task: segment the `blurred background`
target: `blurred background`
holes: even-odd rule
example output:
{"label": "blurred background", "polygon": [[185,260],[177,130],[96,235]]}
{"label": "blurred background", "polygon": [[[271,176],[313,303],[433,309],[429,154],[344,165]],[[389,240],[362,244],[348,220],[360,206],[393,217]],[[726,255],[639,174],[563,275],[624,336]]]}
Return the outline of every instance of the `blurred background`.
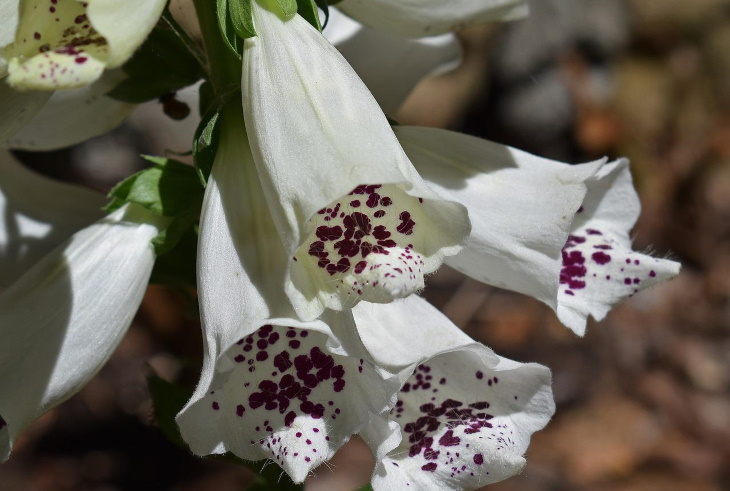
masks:
{"label": "blurred background", "polygon": [[[424,295],[473,337],[510,359],[543,363],[553,369],[557,414],[548,428],[534,436],[524,474],[489,488],[494,491],[709,491],[730,489],[730,62],[730,1],[722,0],[534,0],[530,19],[511,24],[467,29],[460,34],[465,48],[464,63],[457,71],[424,81],[412,94],[396,118],[403,123],[451,128],[519,147],[536,154],[568,162],[582,162],[605,156],[629,156],[644,210],[635,231],[635,248],[678,259],[685,265],[678,279],[635,296],[613,311],[603,323],[591,323],[583,340],[561,326],[550,309],[530,298],[482,285],[444,267],[430,279]],[[188,293],[152,286],[136,320],[111,361],[78,395],[37,421],[18,442],[11,460],[0,467],[0,490],[42,490],[245,489],[252,476],[246,468],[218,461],[198,459],[166,440],[152,422],[152,408],[145,378],[153,370],[165,379],[193,387],[201,362],[200,327]],[[17,155],[31,167],[57,178],[84,183],[102,191],[143,166],[139,153],[186,152],[196,122],[190,117],[176,124],[177,130],[160,133],[161,104],[144,105],[127,124],[112,133],[64,151]],[[373,460],[364,444],[355,439],[309,480],[308,490],[356,489],[368,480]]]}

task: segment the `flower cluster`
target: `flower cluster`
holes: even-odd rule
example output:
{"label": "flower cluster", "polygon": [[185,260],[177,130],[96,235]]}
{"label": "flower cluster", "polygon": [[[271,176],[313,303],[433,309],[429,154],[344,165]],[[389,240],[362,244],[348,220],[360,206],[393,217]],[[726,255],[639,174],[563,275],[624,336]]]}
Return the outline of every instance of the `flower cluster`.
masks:
{"label": "flower cluster", "polygon": [[[247,2],[255,35],[245,39],[235,69],[240,75],[241,100],[231,99],[227,85],[215,116],[216,142],[199,215],[197,282],[205,356],[198,388],[176,418],[182,436],[196,455],[230,453],[247,460],[273,459],[297,483],[357,434],[370,445],[377,462],[372,479],[373,489],[472,489],[513,476],[523,468],[531,435],[545,426],[554,412],[549,369],[508,360],[469,338],[419,295],[426,277],[444,263],[480,281],[531,296],[549,305],[567,327],[582,336],[589,315],[600,321],[618,301],[679,273],[679,264],[632,251],[629,234],[640,208],[626,159],[567,165],[474,137],[439,129],[392,125],[382,111],[394,111],[421,77],[458,62],[459,47],[450,31],[472,22],[513,19],[526,14],[525,1],[344,0],[331,13],[324,34],[302,16],[288,13],[284,1],[258,0]],[[103,365],[120,340],[139,305],[156,256],[150,241],[172,233],[180,219],[133,200],[100,217],[98,195],[27,172],[7,154],[1,160],[0,302],[0,457],[6,460],[19,433],[38,416],[72,395]],[[21,2],[3,52],[7,65],[7,108],[0,126],[5,144],[19,148],[54,148],[83,140],[117,125],[135,107],[102,96],[120,75],[112,69],[124,63],[152,29],[166,2],[45,0]],[[80,115],[69,131],[59,131],[59,111]],[[203,28],[211,69],[216,35]],[[21,92],[16,89],[71,90],[63,92]],[[198,2],[201,23],[210,13]]]}

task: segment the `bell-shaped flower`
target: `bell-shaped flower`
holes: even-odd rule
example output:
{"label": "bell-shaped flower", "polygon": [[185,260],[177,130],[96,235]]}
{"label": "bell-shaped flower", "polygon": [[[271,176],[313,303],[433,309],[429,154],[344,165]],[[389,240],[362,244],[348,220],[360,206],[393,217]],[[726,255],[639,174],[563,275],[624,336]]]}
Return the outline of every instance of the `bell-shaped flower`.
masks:
{"label": "bell-shaped flower", "polygon": [[498,356],[488,348],[470,339],[436,309],[419,297],[413,296],[405,300],[387,305],[362,305],[355,309],[355,320],[364,327],[360,331],[364,343],[374,360],[396,370],[406,364],[415,364],[400,372],[404,381],[395,406],[386,414],[373,419],[361,435],[376,455],[376,467],[372,480],[373,490],[411,489],[428,490],[469,490],[500,481],[520,472],[526,463],[524,457],[532,434],[545,426],[554,412],[549,369],[540,365],[519,363]]}
{"label": "bell-shaped flower", "polygon": [[301,482],[314,467],[331,458],[336,450],[364,427],[370,418],[388,409],[394,401],[399,385],[396,379],[367,360],[349,312],[328,312],[318,320],[303,322],[296,319],[290,303],[282,291],[287,256],[273,222],[248,145],[241,115],[232,106],[222,114],[220,141],[204,199],[199,240],[198,273],[199,300],[204,334],[205,356],[201,378],[193,397],[177,417],[182,436],[196,455],[229,452],[248,460],[273,459],[297,482]]}
{"label": "bell-shaped flower", "polygon": [[6,460],[18,435],[36,418],[76,393],[101,367],[110,356],[126,331],[142,299],[154,260],[154,254],[150,241],[159,232],[160,218],[135,205],[128,205],[78,232],[32,267],[0,295],[0,330],[3,334],[3,342],[0,346],[0,461]]}
{"label": "bell-shaped flower", "polygon": [[417,83],[426,76],[439,74],[457,67],[461,60],[461,47],[454,33],[419,39],[409,39],[372,29],[363,25],[343,14],[334,7],[330,7],[328,23],[322,33],[339,50],[371,92],[385,113],[394,114]]}
{"label": "bell-shaped flower", "polygon": [[42,176],[19,164],[11,154],[5,151],[0,151],[0,291],[10,285],[42,258],[46,254],[70,237],[75,232],[99,219],[103,216],[101,209],[105,202],[104,197],[100,194],[78,186],[62,183]]}
{"label": "bell-shaped flower", "polygon": [[437,269],[445,258],[458,252],[471,227],[464,206],[441,198],[424,183],[401,148],[379,106],[360,79],[334,47],[299,15],[285,21],[275,1],[253,2],[253,14],[258,36],[245,40],[242,85],[244,114],[259,178],[288,257],[285,290],[301,319],[313,320],[326,308],[342,310],[363,300],[382,303],[408,295],[423,287],[423,276]]}
{"label": "bell-shaped flower", "polygon": [[447,2],[440,0],[343,0],[337,7],[360,22],[374,28],[405,37],[415,37],[432,36],[459,29],[476,23],[499,20],[505,21],[519,19],[528,14],[527,0],[454,0]]}
{"label": "bell-shaped flower", "polygon": [[397,126],[395,131],[408,155],[429,184],[442,195],[465,204],[471,210],[482,210],[471,215],[473,226],[471,239],[460,254],[447,259],[447,264],[479,281],[533,296],[553,308],[563,323],[578,334],[584,334],[588,314],[601,320],[615,303],[640,290],[671,278],[679,272],[679,263],[632,252],[629,233],[638,216],[639,203],[625,158],[608,164],[605,160],[581,165],[569,165],[537,157],[518,150],[474,137],[438,129]]}
{"label": "bell-shaped flower", "polygon": [[22,0],[13,42],[4,47],[2,54],[7,63],[8,83],[18,89],[49,90],[82,87],[98,79],[104,70],[121,66],[141,44],[156,24],[166,4],[166,0]]}

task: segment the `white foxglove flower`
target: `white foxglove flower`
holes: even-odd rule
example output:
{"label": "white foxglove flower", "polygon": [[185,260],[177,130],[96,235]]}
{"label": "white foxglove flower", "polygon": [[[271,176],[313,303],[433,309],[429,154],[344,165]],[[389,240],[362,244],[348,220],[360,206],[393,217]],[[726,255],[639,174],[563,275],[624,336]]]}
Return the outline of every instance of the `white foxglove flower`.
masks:
{"label": "white foxglove flower", "polygon": [[[376,101],[345,60],[321,34],[298,15],[286,21],[254,1],[253,13],[258,35],[245,41],[242,86],[244,114],[259,178],[289,259],[284,287],[298,314],[304,320],[313,320],[326,308],[341,310],[364,300],[381,303],[404,297],[423,287],[423,276],[437,269],[445,257],[457,253],[471,226],[464,206],[440,198],[427,187],[404,153]],[[277,9],[273,1],[266,8]]]}
{"label": "white foxglove flower", "polygon": [[194,395],[177,418],[182,435],[194,453],[204,455],[229,451],[242,458],[252,460],[272,458],[297,482],[301,482],[314,467],[331,458],[336,450],[363,427],[369,419],[387,409],[392,403],[399,385],[395,379],[366,360],[349,312],[328,312],[319,321],[303,322],[295,320],[291,306],[281,290],[285,274],[286,256],[261,189],[240,116],[230,109],[222,115],[220,142],[206,191],[201,219],[198,272],[200,307],[204,333],[205,357],[201,379]]}
{"label": "white foxglove flower", "polygon": [[166,0],[88,0],[83,2],[75,0],[22,0],[13,42],[4,47],[2,55],[8,64],[8,84],[20,89],[51,90],[82,87],[98,79],[104,70],[121,66],[141,44],[156,24],[166,4]]}
{"label": "white foxglove flower", "polygon": [[0,295],[0,331],[4,337],[0,348],[0,461],[6,460],[18,435],[36,418],[75,394],[106,362],[126,331],[142,299],[154,261],[154,253],[150,241],[159,232],[160,218],[135,205],[128,205],[77,233],[68,241],[46,256]]}
{"label": "white foxglove flower", "polygon": [[103,216],[101,209],[105,202],[104,197],[99,193],[78,186],[63,183],[49,179],[29,170],[17,162],[11,154],[5,151],[0,151],[0,291],[10,285],[45,255],[77,231],[99,219]]}
{"label": "white foxglove flower", "polygon": [[528,12],[527,0],[454,0],[447,2],[440,0],[344,0],[336,7],[359,21],[376,29],[407,37],[431,36],[459,29],[477,23],[496,20],[508,21],[524,17]]}
{"label": "white foxglove flower", "polygon": [[5,137],[5,146],[19,150],[46,151],[67,147],[108,132],[121,125],[137,106],[110,98],[106,94],[121,82],[127,76],[120,70],[112,70],[104,73],[100,79],[87,86],[70,90],[62,90],[51,93],[47,92],[15,91],[3,84],[0,91],[6,92],[10,100],[27,97],[28,93],[50,96],[22,126],[16,126],[17,131]]}
{"label": "white foxglove flower", "polygon": [[408,95],[421,79],[427,76],[445,72],[457,67],[461,60],[461,47],[454,33],[419,39],[409,39],[374,30],[364,26],[331,7],[329,11],[329,20],[323,32],[326,38],[339,50],[368,88],[386,113],[395,113]]}
{"label": "white foxglove flower", "polygon": [[632,252],[629,233],[639,215],[639,204],[625,158],[609,164],[605,160],[583,165],[568,165],[534,156],[518,150],[474,137],[438,129],[398,126],[395,130],[405,150],[421,174],[440,194],[463,203],[471,210],[484,210],[472,215],[473,231],[469,242],[460,254],[447,259],[447,264],[479,281],[533,296],[553,308],[565,325],[580,335],[584,333],[588,314],[600,321],[614,304],[642,289],[672,278],[679,272],[679,263]]}
{"label": "white foxglove flower", "polygon": [[413,296],[403,301],[387,305],[362,305],[355,308],[357,324],[363,324],[360,336],[376,362],[384,362],[396,369],[398,364],[417,363],[403,372],[407,378],[401,389],[396,406],[386,415],[373,419],[361,436],[368,442],[376,456],[376,467],[372,480],[373,490],[413,489],[426,490],[469,490],[503,480],[520,472],[526,463],[524,457],[532,434],[545,426],[554,412],[549,369],[540,365],[519,363],[498,356],[486,347],[471,340],[436,309],[419,297]]}

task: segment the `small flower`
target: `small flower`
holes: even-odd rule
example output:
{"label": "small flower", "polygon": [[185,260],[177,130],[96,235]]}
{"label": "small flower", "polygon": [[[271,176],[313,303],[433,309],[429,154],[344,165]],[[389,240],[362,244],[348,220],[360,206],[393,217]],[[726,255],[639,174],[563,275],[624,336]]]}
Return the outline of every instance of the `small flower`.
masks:
{"label": "small flower", "polygon": [[85,2],[74,0],[22,0],[20,7],[14,41],[3,49],[3,57],[8,63],[8,83],[17,89],[52,90],[82,87],[98,79],[104,70],[121,66],[143,42],[158,20],[167,2],[163,0],[89,0]]}
{"label": "small flower", "polygon": [[401,148],[379,106],[352,69],[322,35],[298,15],[286,21],[255,2],[252,9],[259,36],[245,40],[242,85],[244,115],[258,175],[289,260],[284,287],[300,318],[312,321],[326,308],[342,310],[363,300],[382,303],[407,296],[423,287],[423,277],[439,268],[444,257],[458,253],[470,227],[465,207],[434,194],[419,176]]}
{"label": "small flower", "polygon": [[513,20],[524,17],[528,12],[527,2],[523,0],[453,0],[447,3],[440,0],[345,0],[337,5],[339,9],[361,22],[374,28],[405,37],[418,37],[438,35],[477,23],[493,20]]}
{"label": "small flower", "polygon": [[18,435],[35,419],[76,393],[101,367],[111,355],[126,331],[142,299],[155,260],[150,240],[159,233],[160,218],[135,205],[128,205],[78,232],[32,267],[0,295],[0,332],[4,333],[0,351],[0,461],[6,460]]}

